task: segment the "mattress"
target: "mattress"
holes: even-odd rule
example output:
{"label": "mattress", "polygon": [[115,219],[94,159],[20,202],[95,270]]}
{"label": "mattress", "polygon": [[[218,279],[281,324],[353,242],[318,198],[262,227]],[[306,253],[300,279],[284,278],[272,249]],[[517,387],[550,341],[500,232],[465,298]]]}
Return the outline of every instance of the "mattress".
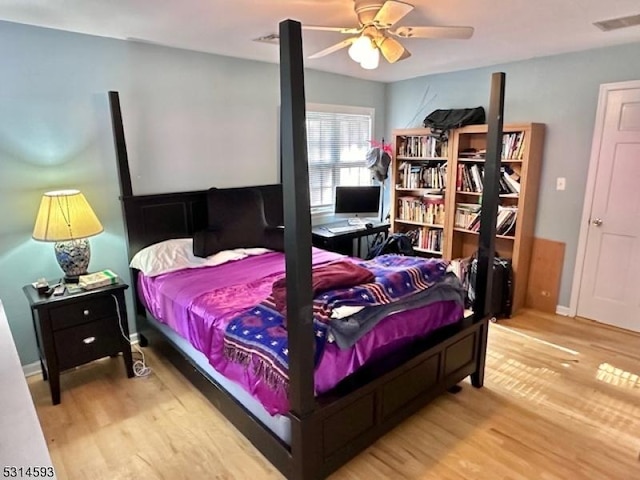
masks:
{"label": "mattress", "polygon": [[[239,385],[262,405],[270,415],[287,414],[289,407],[286,388],[275,388],[252,369],[229,359],[224,354],[223,341],[226,327],[233,318],[265,299],[270,293],[271,284],[285,273],[284,255],[279,252],[272,252],[212,267],[182,270],[154,277],[138,276],[138,291],[143,303],[154,318],[175,332],[205,356],[211,366],[224,377]],[[351,348],[341,349],[334,343],[327,343],[315,371],[314,382],[316,395],[327,392],[367,362],[377,359],[439,328],[457,322],[461,317],[464,309],[457,301],[438,301],[426,306],[394,314],[385,318],[373,329],[367,333]],[[312,264],[318,265],[345,257],[338,254],[314,248],[312,254]]]}

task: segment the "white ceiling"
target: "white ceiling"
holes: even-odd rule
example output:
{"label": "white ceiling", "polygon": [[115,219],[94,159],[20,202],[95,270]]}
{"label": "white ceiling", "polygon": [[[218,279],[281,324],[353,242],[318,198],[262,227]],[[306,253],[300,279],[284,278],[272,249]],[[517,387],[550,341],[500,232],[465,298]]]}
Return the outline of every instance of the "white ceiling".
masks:
{"label": "white ceiling", "polygon": [[[443,40],[403,39],[402,43],[413,53],[412,57],[392,65],[382,60],[378,70],[366,71],[349,59],[346,49],[320,59],[306,60],[305,67],[368,79],[389,82],[428,74],[458,70],[566,52],[640,41],[640,25],[606,33],[593,26],[593,22],[640,13],[640,0],[404,0],[417,7],[396,25],[439,25],[474,26],[475,32],[470,40]],[[277,32],[279,21],[289,18],[313,25],[344,26],[357,26],[352,0],[40,0],[0,0],[0,20],[121,39],[134,39],[179,48],[276,63],[278,59],[278,46],[253,42],[254,38]],[[304,31],[304,52],[309,55],[345,38],[340,33]]]}

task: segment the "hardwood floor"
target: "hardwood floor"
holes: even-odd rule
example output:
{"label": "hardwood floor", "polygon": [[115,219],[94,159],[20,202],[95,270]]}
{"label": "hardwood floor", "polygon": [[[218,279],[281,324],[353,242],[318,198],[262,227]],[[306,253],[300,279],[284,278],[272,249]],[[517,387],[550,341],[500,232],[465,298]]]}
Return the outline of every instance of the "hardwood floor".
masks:
{"label": "hardwood floor", "polygon": [[[491,325],[485,388],[476,390],[465,380],[462,392],[440,397],[335,473],[330,479],[629,479],[640,478],[640,336],[590,322],[528,311],[518,317]],[[47,384],[38,376],[29,378],[30,387],[59,479],[254,479],[283,478],[170,364],[146,348],[148,362],[154,373],[148,378],[126,379],[121,358],[108,358],[62,375],[62,404],[52,407]]]}

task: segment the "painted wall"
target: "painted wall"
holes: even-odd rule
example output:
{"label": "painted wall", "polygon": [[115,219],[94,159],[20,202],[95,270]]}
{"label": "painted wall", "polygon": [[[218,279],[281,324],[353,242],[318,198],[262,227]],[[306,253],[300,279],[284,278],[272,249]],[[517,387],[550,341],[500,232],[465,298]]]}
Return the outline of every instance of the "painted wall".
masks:
{"label": "painted wall", "polygon": [[[61,273],[53,256],[53,246],[30,239],[41,194],[47,190],[75,187],[84,192],[106,231],[90,240],[93,253],[90,270],[110,268],[129,280],[107,94],[108,90],[119,90],[128,145],[134,192],[138,194],[270,183],[278,180],[278,133],[279,73],[276,65],[0,22],[0,113],[0,199],[4,213],[0,227],[0,293],[23,365],[37,361],[37,351],[28,306],[20,288],[42,276],[55,280]],[[307,70],[306,84],[307,100],[311,102],[364,106],[376,108],[376,137],[383,136],[385,112],[385,84]],[[132,320],[132,297],[129,291],[129,316]]]}
{"label": "painted wall", "polygon": [[[387,133],[396,128],[417,127],[429,112],[439,108],[488,107],[491,73],[501,71],[506,73],[506,84],[504,122],[538,122],[546,124],[545,146],[535,236],[567,243],[559,301],[561,306],[569,306],[579,232],[599,89],[599,84],[640,79],[639,43],[627,45],[534,59],[490,67],[437,75],[427,76],[390,84],[387,91]],[[567,177],[566,190],[558,192],[555,188],[557,177]]]}

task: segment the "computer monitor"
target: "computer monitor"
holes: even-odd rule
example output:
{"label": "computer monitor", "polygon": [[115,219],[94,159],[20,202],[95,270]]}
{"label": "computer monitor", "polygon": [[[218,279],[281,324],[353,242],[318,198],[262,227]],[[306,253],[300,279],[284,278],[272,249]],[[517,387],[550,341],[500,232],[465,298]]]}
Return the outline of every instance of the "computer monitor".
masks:
{"label": "computer monitor", "polygon": [[381,191],[380,186],[361,186],[357,187],[347,186],[337,186],[335,190],[335,213],[337,218],[346,218],[353,219],[354,217],[361,218],[364,222],[368,219],[378,219],[379,215],[380,201],[380,195]]}

